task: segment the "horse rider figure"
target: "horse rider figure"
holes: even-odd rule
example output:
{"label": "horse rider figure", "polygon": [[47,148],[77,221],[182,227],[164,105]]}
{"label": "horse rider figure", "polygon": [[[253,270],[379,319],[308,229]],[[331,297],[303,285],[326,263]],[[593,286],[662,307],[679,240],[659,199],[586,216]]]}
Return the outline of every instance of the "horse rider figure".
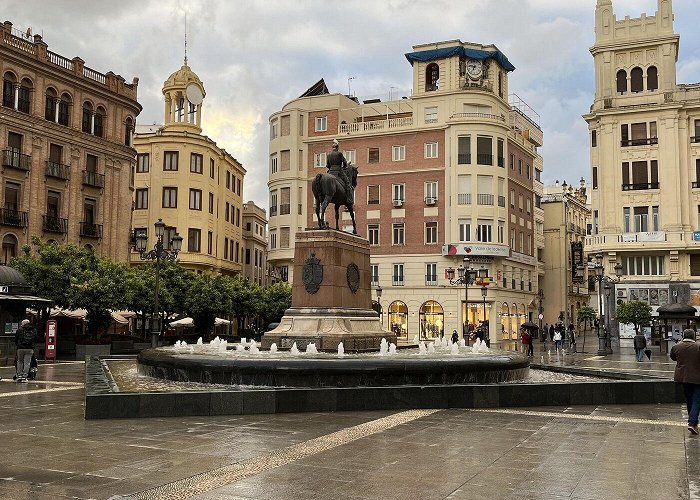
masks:
{"label": "horse rider figure", "polygon": [[332,151],[328,154],[326,166],[328,173],[339,179],[342,183],[345,193],[346,198],[348,203],[353,203],[353,191],[348,174],[348,164],[343,154],[339,150],[339,142],[335,139],[333,140]]}

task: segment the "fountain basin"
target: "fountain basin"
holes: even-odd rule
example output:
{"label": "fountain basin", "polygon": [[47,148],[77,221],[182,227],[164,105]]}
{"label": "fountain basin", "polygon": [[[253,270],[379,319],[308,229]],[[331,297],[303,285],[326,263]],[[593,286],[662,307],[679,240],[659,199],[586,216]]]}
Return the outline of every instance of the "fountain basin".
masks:
{"label": "fountain basin", "polygon": [[492,349],[489,353],[474,353],[419,355],[417,351],[404,351],[400,353],[384,356],[376,354],[357,354],[340,357],[329,354],[323,354],[292,356],[288,354],[243,354],[231,352],[209,352],[203,349],[198,352],[182,352],[172,348],[157,348],[143,351],[138,355],[138,372],[142,375],[169,380],[250,386],[285,387],[373,387],[407,385],[442,385],[476,383],[493,383],[519,380],[527,376],[530,362],[528,358],[518,353]]}

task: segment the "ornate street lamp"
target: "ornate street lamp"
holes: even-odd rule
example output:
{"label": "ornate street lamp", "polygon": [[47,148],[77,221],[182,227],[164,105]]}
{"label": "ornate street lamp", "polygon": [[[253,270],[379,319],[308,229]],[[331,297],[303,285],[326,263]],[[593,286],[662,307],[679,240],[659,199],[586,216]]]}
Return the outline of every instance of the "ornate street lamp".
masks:
{"label": "ornate street lamp", "polygon": [[[603,292],[607,300],[610,296],[612,288],[615,283],[619,282],[622,275],[622,265],[618,262],[614,267],[616,278],[609,277],[604,274],[603,254],[598,252],[595,256],[595,263],[594,268],[595,274],[589,277],[589,282],[593,283],[597,283],[598,296],[599,318],[596,327],[599,344],[597,355],[606,355],[612,353],[611,345],[609,335],[609,315],[603,315]],[[602,321],[605,321],[602,333],[600,329]]]}
{"label": "ornate street lamp", "polygon": [[539,326],[539,332],[545,336],[547,335],[547,332],[542,332],[543,307],[544,296],[544,292],[542,288],[540,287],[538,291],[537,295],[539,302],[538,314]]}
{"label": "ornate street lamp", "polygon": [[468,287],[476,280],[477,270],[470,268],[470,258],[466,255],[463,260],[463,264],[457,270],[459,276],[455,279],[455,269],[451,267],[447,268],[446,271],[447,277],[450,285],[464,285],[465,289],[465,314],[463,326],[463,335],[466,331],[466,340],[468,344],[469,328],[469,318]]}
{"label": "ornate street lamp", "polygon": [[159,282],[160,262],[164,260],[175,261],[181,249],[183,239],[177,232],[168,243],[168,250],[164,244],[164,237],[166,224],[160,219],[154,224],[156,239],[156,243],[153,249],[149,251],[146,250],[148,237],[143,233],[136,235],[136,250],[139,252],[141,260],[155,261],[156,274],[155,293],[154,310],[152,322],[152,347],[157,347],[158,343],[158,338],[162,330],[160,322],[159,299]]}
{"label": "ornate street lamp", "polygon": [[483,300],[483,313],[485,332],[484,336],[487,347],[490,347],[489,329],[486,325],[486,299],[488,291],[488,285],[484,283],[481,287],[481,292]]}
{"label": "ornate street lamp", "polygon": [[382,289],[381,285],[378,285],[376,289],[377,303],[378,303],[379,311],[379,316],[380,322],[381,324],[383,320],[382,317],[381,298],[383,290]]}

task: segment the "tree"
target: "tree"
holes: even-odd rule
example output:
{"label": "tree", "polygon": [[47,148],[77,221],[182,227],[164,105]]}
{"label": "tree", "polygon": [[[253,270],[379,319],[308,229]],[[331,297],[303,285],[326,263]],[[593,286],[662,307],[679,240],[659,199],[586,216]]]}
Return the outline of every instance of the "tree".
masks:
{"label": "tree", "polygon": [[209,335],[213,330],[216,316],[225,314],[226,310],[229,306],[230,302],[226,295],[226,288],[224,285],[224,277],[220,275],[214,275],[206,273],[196,275],[192,278],[184,304],[185,311],[194,321],[194,325],[197,332],[204,336]]}
{"label": "tree", "polygon": [[623,324],[634,324],[635,334],[639,333],[641,327],[649,326],[651,323],[651,307],[645,302],[633,300],[634,301],[624,302],[618,305],[616,309],[616,317],[619,322]]}
{"label": "tree", "polygon": [[589,328],[592,328],[593,322],[596,317],[596,311],[591,307],[587,305],[583,305],[578,311],[577,318],[578,324],[583,323],[583,330],[586,331],[586,324],[588,321]]}
{"label": "tree", "polygon": [[241,336],[245,319],[254,316],[258,314],[262,306],[260,302],[261,296],[260,292],[261,288],[256,284],[237,275],[233,277],[224,277],[226,290],[226,294],[229,300],[228,310],[236,319],[238,336]]}
{"label": "tree", "polygon": [[292,293],[291,288],[287,282],[279,282],[262,289],[262,300],[261,315],[265,325],[271,323],[280,321],[286,309],[291,308],[291,297]]}

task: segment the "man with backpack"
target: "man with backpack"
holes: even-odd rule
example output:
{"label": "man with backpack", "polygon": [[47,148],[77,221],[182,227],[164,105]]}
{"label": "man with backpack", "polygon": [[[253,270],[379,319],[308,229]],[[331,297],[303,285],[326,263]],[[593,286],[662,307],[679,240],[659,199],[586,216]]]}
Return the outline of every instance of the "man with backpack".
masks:
{"label": "man with backpack", "polygon": [[17,382],[26,382],[30,370],[32,357],[34,353],[35,342],[37,333],[35,328],[31,325],[29,320],[26,319],[21,322],[21,326],[17,330],[15,334],[15,340],[17,360],[16,373],[17,371]]}

